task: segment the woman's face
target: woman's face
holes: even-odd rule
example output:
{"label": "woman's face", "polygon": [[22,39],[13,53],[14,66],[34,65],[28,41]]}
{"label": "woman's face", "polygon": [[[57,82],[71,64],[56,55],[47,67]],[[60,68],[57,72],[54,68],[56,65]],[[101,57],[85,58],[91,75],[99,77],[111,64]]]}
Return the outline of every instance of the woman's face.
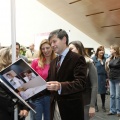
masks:
{"label": "woman's face", "polygon": [[46,43],[45,43],[41,46],[41,50],[44,56],[46,57],[50,57],[52,53],[52,49],[50,45]]}
{"label": "woman's face", "polygon": [[111,47],[110,47],[110,51],[111,55],[113,55],[117,52]]}
{"label": "woman's face", "polygon": [[71,44],[70,43],[69,48],[72,52],[79,53],[77,47],[76,49],[75,45]]}
{"label": "woman's face", "polygon": [[104,50],[102,48],[98,53],[98,55],[103,56],[104,54]]}

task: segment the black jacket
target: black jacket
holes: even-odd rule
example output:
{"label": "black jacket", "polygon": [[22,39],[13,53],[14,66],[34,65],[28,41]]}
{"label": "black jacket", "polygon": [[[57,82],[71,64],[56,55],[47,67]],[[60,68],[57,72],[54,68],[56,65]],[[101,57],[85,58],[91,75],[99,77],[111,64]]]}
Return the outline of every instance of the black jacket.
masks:
{"label": "black jacket", "polygon": [[[17,104],[14,102],[13,101],[12,99],[14,98],[14,95],[11,94],[13,93],[11,93],[6,89],[2,83],[0,83],[0,120],[14,120],[14,106]],[[21,103],[17,103],[19,108],[21,109],[25,109],[28,110],[28,108],[27,108],[23,105]]]}

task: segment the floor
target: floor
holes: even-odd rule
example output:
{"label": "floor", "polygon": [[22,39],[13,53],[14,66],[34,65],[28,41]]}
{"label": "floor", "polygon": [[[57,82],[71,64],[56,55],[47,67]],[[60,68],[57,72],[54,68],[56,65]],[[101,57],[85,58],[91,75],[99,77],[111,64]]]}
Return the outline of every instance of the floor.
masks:
{"label": "floor", "polygon": [[[107,95],[106,96],[106,110],[108,111],[104,112],[102,111],[101,104],[101,100],[99,94],[98,97],[98,102],[99,112],[96,112],[96,114],[94,118],[90,120],[120,120],[120,117],[115,116],[117,115],[108,116],[107,114],[109,111],[109,105],[110,101],[109,97],[111,96]],[[26,119],[26,120],[30,120],[30,119],[29,115]]]}
{"label": "floor", "polygon": [[107,114],[109,111],[110,98],[109,97],[111,96],[107,95],[106,96],[106,112],[103,112],[102,109],[101,100],[99,94],[98,96],[98,102],[99,112],[96,112],[96,113],[95,117],[91,120],[120,120],[120,117],[115,116],[117,115],[108,116]]}

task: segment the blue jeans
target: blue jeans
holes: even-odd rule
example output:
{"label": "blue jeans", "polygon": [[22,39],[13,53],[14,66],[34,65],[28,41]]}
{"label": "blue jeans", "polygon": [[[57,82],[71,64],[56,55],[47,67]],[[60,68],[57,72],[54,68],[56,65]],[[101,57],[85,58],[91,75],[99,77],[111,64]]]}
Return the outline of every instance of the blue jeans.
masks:
{"label": "blue jeans", "polygon": [[31,111],[30,110],[30,114],[31,120],[42,120],[42,115],[44,118],[44,120],[50,120],[50,96],[44,96],[42,97],[35,99],[37,100],[32,101],[32,104],[35,105],[35,110],[37,113],[36,114]]}
{"label": "blue jeans", "polygon": [[116,114],[120,113],[120,80],[110,80],[110,112],[115,114],[118,113]]}

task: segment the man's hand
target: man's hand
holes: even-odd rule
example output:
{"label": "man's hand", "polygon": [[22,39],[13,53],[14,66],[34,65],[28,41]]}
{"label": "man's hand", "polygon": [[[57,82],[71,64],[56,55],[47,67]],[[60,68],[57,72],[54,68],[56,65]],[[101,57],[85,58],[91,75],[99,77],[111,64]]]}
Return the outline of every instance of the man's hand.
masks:
{"label": "man's hand", "polygon": [[27,117],[28,115],[28,111],[26,110],[21,110],[19,114],[21,118],[22,117]]}
{"label": "man's hand", "polygon": [[49,81],[51,82],[47,82],[47,89],[51,91],[56,91],[60,90],[61,84],[57,81]]}

